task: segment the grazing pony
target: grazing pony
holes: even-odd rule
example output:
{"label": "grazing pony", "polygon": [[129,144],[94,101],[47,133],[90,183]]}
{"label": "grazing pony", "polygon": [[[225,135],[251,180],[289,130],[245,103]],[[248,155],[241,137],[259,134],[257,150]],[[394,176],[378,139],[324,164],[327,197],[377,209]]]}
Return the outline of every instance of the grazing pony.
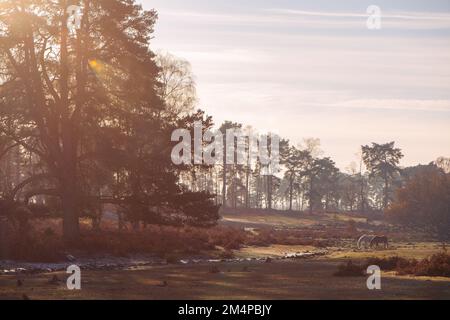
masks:
{"label": "grazing pony", "polygon": [[375,237],[374,235],[365,235],[367,234],[363,235],[358,239],[357,244],[358,249],[361,249],[363,246],[364,244],[364,248],[368,248],[370,245],[372,241]]}
{"label": "grazing pony", "polygon": [[371,240],[370,245],[371,248],[375,247],[379,248],[377,247],[381,244],[386,250],[388,247],[388,240],[387,236],[376,236]]}

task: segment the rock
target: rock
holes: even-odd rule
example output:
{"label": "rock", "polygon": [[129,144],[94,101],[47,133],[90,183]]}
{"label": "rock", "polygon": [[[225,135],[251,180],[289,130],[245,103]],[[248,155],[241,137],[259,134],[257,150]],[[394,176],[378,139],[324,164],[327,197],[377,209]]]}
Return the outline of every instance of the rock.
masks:
{"label": "rock", "polygon": [[23,285],[23,281],[19,279],[17,281],[17,287],[21,287]]}
{"label": "rock", "polygon": [[274,260],[272,258],[268,257],[267,257],[265,261],[265,263],[270,263]]}
{"label": "rock", "polygon": [[22,297],[23,300],[31,300],[27,294],[23,294]]}

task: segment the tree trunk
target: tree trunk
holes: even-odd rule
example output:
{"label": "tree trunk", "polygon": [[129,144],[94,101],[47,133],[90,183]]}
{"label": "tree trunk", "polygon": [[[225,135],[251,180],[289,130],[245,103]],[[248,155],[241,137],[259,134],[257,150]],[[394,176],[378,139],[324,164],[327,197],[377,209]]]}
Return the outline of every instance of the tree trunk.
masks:
{"label": "tree trunk", "polygon": [[9,257],[10,248],[9,237],[9,230],[8,221],[5,217],[1,217],[0,215],[0,259],[5,259]]}
{"label": "tree trunk", "polygon": [[248,165],[246,173],[246,179],[245,196],[245,208],[249,208],[249,201],[250,195],[249,184],[250,168]]}
{"label": "tree trunk", "polygon": [[360,184],[361,182],[360,189],[360,200],[361,212],[364,213],[365,211],[365,205],[364,188],[364,179],[362,170],[363,160],[363,156],[361,153],[360,168]]}
{"label": "tree trunk", "polygon": [[259,174],[256,178],[256,195],[255,206],[256,208],[260,208],[261,207],[260,198],[261,197],[260,190],[261,186],[260,182],[260,177]]}
{"label": "tree trunk", "polygon": [[310,184],[309,197],[309,211],[311,215],[313,212],[313,204],[314,200],[313,187],[313,179],[311,176],[310,180]]}
{"label": "tree trunk", "polygon": [[364,187],[364,183],[362,179],[364,178],[361,178],[361,182],[360,197],[360,204],[361,212],[364,213],[365,211],[365,204]]}
{"label": "tree trunk", "polygon": [[75,189],[64,185],[61,199],[63,212],[63,236],[65,241],[71,243],[79,240],[79,224],[78,207],[78,203]]}
{"label": "tree trunk", "polygon": [[[69,15],[65,11],[62,18],[60,59],[61,65],[61,76],[59,80],[61,89],[61,121],[62,129],[61,134],[62,142],[62,158],[59,158],[59,170],[62,177],[61,182],[61,198],[63,213],[63,237],[66,242],[73,242],[79,240],[79,210],[77,180],[77,143],[75,126],[80,124],[71,122],[70,116],[69,99],[69,85],[68,40],[68,30],[66,24]],[[67,1],[62,1],[63,8],[67,8]],[[59,147],[55,145],[55,149]]]}
{"label": "tree trunk", "polygon": [[389,184],[387,176],[387,174],[384,178],[385,182],[384,193],[383,205],[383,209],[386,209],[388,204],[388,196],[389,198],[388,192]]}
{"label": "tree trunk", "polygon": [[289,203],[289,210],[292,211],[293,194],[293,177],[291,174],[290,181],[290,189],[289,193],[290,198]]}
{"label": "tree trunk", "polygon": [[223,208],[226,208],[226,186],[227,182],[226,171],[226,159],[224,154],[223,168],[222,185],[222,204]]}
{"label": "tree trunk", "polygon": [[63,212],[63,235],[65,240],[69,242],[78,241],[80,236],[79,231],[79,208],[80,192],[77,180],[77,158],[76,145],[73,130],[69,126],[63,131],[64,143],[64,148],[63,159],[60,170],[62,171],[60,180],[61,186],[61,200]]}

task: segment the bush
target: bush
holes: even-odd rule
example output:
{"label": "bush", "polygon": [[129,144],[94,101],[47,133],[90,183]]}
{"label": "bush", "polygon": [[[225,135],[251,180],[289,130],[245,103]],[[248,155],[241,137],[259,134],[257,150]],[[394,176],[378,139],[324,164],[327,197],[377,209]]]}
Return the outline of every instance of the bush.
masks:
{"label": "bush", "polygon": [[450,213],[450,176],[440,172],[425,172],[416,175],[408,181],[404,187],[397,190],[396,200],[391,205],[386,212],[387,218],[392,221],[402,224],[409,227],[422,228],[430,231],[430,233],[435,233],[442,239],[449,239],[450,221],[449,217]]}
{"label": "bush", "polygon": [[228,250],[236,250],[241,248],[247,241],[247,236],[246,232],[241,229],[234,228],[228,227],[216,227],[207,231],[209,239],[210,244],[214,247],[215,246],[220,246]]}
{"label": "bush", "polygon": [[369,258],[367,261],[367,266],[374,265],[378,266],[383,270],[387,271],[391,271],[396,270],[400,268],[404,268],[409,265],[411,264],[411,260],[407,260],[407,259],[396,256],[392,257],[386,258]]}
{"label": "bush", "polygon": [[428,258],[418,261],[414,259],[407,259],[398,257],[380,258],[371,258],[367,260],[366,266],[372,265],[376,265],[385,271],[395,271],[401,275],[433,276],[437,276],[450,277],[450,255],[445,252],[435,254]]}
{"label": "bush", "polygon": [[342,264],[338,266],[338,270],[334,273],[334,276],[345,277],[349,277],[364,276],[366,268],[363,265],[355,264],[350,260],[346,264]]}
{"label": "bush", "polygon": [[444,252],[440,253],[434,255],[427,259],[425,259],[416,264],[414,270],[414,274],[421,276],[437,276],[450,277],[450,255]]}
{"label": "bush", "polygon": [[235,257],[234,253],[230,250],[225,250],[227,251],[223,251],[219,253],[218,257],[221,259],[233,259]]}

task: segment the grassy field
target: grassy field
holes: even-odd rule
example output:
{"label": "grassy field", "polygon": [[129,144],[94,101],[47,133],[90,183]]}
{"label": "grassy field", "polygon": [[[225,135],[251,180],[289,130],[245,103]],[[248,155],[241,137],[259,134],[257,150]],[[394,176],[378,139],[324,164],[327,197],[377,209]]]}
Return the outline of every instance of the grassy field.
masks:
{"label": "grassy field", "polygon": [[[399,278],[388,275],[382,278],[382,290],[374,291],[366,289],[366,277],[333,277],[338,262],[319,260],[304,260],[300,261],[276,261],[271,263],[257,262],[231,263],[218,263],[216,272],[211,272],[211,265],[176,265],[152,267],[144,270],[112,271],[87,271],[82,273],[82,291],[67,291],[64,281],[56,285],[48,283],[54,274],[46,274],[24,277],[22,286],[17,288],[17,279],[13,276],[0,276],[0,299],[22,299],[24,294],[31,299],[446,299],[450,297],[450,282],[440,279],[419,279],[403,277]],[[59,272],[58,277],[62,280],[66,278],[65,274]]]}
{"label": "grassy field", "polygon": [[363,259],[373,257],[385,258],[395,256],[410,259],[423,259],[440,252],[443,251],[442,243],[436,242],[424,242],[410,243],[396,242],[391,244],[388,249],[372,250],[341,250],[331,251],[327,258],[334,259]]}

